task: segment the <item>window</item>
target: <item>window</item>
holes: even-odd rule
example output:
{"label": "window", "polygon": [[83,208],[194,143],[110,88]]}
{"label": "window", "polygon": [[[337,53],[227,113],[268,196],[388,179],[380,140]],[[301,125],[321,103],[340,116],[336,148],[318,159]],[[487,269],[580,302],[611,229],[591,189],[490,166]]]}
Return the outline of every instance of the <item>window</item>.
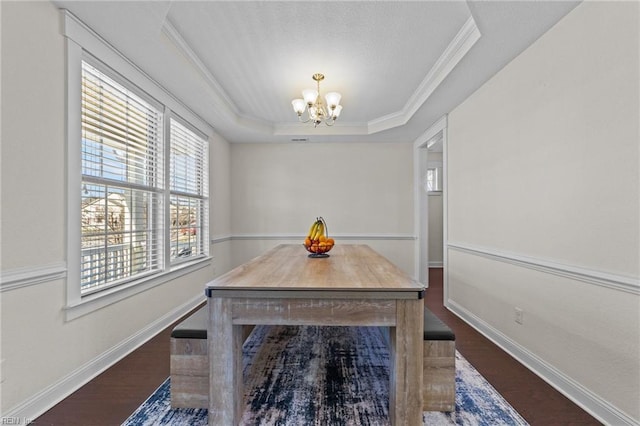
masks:
{"label": "window", "polygon": [[[205,139],[179,121],[162,106],[122,78],[96,63],[82,60],[81,141],[81,215],[80,292],[85,295],[170,269],[172,265],[208,255],[208,225],[208,147]],[[166,116],[170,118],[168,135],[164,134]],[[169,160],[168,175],[165,160],[168,156]]]}
{"label": "window", "polygon": [[441,192],[442,188],[441,167],[428,167],[423,183],[425,191],[428,193],[435,192]]}
{"label": "window", "polygon": [[170,155],[170,231],[171,257],[172,261],[203,255],[207,246],[203,237],[207,217],[205,213],[208,182],[206,163],[208,157],[206,143],[192,131],[173,118],[170,121],[170,138],[171,142]]}

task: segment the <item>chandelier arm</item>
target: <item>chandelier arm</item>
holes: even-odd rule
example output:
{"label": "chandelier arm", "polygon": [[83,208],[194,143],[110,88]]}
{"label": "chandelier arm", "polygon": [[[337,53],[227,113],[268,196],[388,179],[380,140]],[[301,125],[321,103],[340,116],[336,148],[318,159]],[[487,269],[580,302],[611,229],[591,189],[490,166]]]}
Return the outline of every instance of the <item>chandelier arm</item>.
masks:
{"label": "chandelier arm", "polygon": [[308,123],[311,119],[309,116],[305,121],[302,117],[302,114],[301,114],[297,116],[299,117],[298,118],[299,122],[304,123]]}

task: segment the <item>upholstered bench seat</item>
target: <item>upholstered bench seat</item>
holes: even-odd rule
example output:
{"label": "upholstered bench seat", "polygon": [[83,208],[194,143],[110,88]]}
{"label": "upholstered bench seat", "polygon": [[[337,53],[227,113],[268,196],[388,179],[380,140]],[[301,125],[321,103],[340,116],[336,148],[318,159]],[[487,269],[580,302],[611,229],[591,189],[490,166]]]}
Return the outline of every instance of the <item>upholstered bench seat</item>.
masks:
{"label": "upholstered bench seat", "polygon": [[198,309],[198,310],[174,327],[171,334],[171,338],[198,339],[207,339],[207,311],[206,307]]}
{"label": "upholstered bench seat", "polygon": [[435,315],[429,309],[425,308],[424,313],[424,340],[444,340],[455,341],[455,335],[451,329]]}

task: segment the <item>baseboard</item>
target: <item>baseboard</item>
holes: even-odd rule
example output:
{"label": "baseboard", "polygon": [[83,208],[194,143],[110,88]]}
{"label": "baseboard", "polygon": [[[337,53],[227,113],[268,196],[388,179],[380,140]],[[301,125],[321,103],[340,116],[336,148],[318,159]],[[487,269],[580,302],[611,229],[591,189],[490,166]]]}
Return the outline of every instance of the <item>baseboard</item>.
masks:
{"label": "baseboard", "polygon": [[428,263],[428,267],[431,268],[443,268],[443,261],[429,261]]}
{"label": "baseboard", "polygon": [[626,425],[633,426],[639,426],[638,420],[634,419],[557,369],[508,337],[454,301],[450,299],[444,304],[448,309],[509,354],[572,401],[604,424],[620,426]]}
{"label": "baseboard", "polygon": [[181,317],[200,304],[205,301],[204,295],[201,294],[169,312],[135,334],[116,345],[61,379],[5,413],[2,413],[2,418],[27,419],[35,419],[103,372],[148,341]]}

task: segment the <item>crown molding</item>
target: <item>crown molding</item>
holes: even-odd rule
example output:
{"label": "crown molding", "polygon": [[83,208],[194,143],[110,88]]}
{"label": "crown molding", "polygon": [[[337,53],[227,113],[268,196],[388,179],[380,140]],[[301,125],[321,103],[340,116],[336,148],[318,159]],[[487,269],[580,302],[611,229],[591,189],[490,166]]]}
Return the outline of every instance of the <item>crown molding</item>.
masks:
{"label": "crown molding", "polygon": [[91,56],[104,63],[118,74],[129,80],[153,98],[170,107],[171,110],[178,113],[186,119],[201,132],[207,135],[212,135],[215,131],[211,124],[152,77],[105,39],[67,9],[60,9],[62,25],[62,33],[71,43],[72,48],[68,43],[67,50],[75,50],[76,47],[86,52]]}
{"label": "crown molding", "polygon": [[460,61],[480,38],[481,34],[472,16],[470,16],[436,62],[427,75],[407,102],[402,110],[370,121],[368,123],[368,133],[371,134],[403,125],[407,123]]}
{"label": "crown molding", "polygon": [[222,110],[226,110],[232,115],[236,117],[241,116],[237,107],[223,88],[211,73],[207,67],[193,50],[186,40],[182,36],[175,26],[171,22],[168,16],[164,21],[161,29],[163,34],[168,38],[205,80],[216,96],[216,103],[223,106]]}
{"label": "crown molding", "polygon": [[233,122],[246,128],[253,131],[265,133],[273,133],[274,126],[262,120],[247,115],[242,113],[219,82],[216,79],[194,50],[191,47],[168,17],[164,20],[161,31],[174,46],[187,60],[190,64],[203,78],[206,84],[213,91],[212,103],[217,107],[217,111],[224,115],[228,121]]}
{"label": "crown molding", "polygon": [[[334,126],[328,127],[324,126],[316,128],[314,134],[329,135],[368,135],[401,126],[407,123],[460,61],[469,51],[482,35],[471,15],[440,56],[421,83],[408,100],[402,110],[365,122],[341,122]],[[213,93],[212,101],[220,113],[226,116],[227,120],[243,126],[249,130],[273,135],[286,136],[304,135],[308,134],[308,127],[300,123],[268,123],[263,120],[242,113],[221,85],[171,21],[167,18],[163,23],[162,32],[202,77]]]}
{"label": "crown molding", "polygon": [[[350,136],[367,135],[368,133],[366,123],[338,122],[330,127],[322,124],[317,127],[313,128],[313,135],[335,135]],[[279,123],[274,126],[274,135],[296,136],[297,135],[309,135],[310,123],[291,122],[293,123]]]}

